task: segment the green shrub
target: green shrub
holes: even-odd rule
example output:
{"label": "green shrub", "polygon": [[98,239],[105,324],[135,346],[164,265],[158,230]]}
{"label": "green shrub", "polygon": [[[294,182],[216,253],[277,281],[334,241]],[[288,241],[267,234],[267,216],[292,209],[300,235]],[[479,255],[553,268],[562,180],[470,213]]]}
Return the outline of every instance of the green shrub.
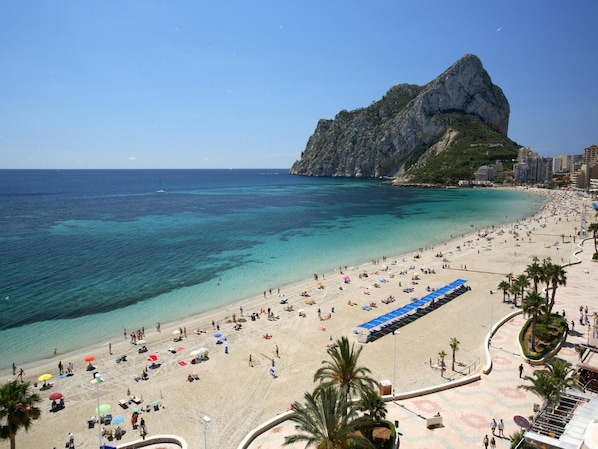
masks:
{"label": "green shrub", "polygon": [[535,331],[536,339],[542,340],[545,343],[542,345],[536,344],[536,353],[530,353],[527,343],[524,338],[532,322],[531,318],[526,321],[519,335],[519,339],[520,345],[526,357],[533,360],[537,360],[542,358],[552,351],[559,343],[565,331],[566,325],[566,318],[556,314],[551,314],[550,316],[542,315],[538,316]]}
{"label": "green shrub", "polygon": [[544,341],[550,341],[551,339],[551,333],[549,327],[544,324],[539,324],[539,322],[536,326],[535,331],[535,335],[537,339]]}

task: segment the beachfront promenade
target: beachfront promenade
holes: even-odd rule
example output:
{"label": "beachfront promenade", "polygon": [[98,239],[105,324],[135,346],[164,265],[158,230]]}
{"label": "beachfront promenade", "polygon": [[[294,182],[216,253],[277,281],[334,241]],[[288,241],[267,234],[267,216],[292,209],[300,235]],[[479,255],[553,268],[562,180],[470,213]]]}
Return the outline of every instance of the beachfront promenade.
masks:
{"label": "beachfront promenade", "polygon": [[[450,381],[439,378],[438,390],[427,394],[413,392],[397,395],[397,400],[387,402],[388,411],[387,420],[398,421],[402,448],[439,448],[456,449],[475,446],[482,447],[483,435],[491,435],[490,423],[492,419],[505,421],[504,438],[496,437],[496,448],[510,448],[509,436],[520,430],[513,420],[513,416],[520,415],[529,418],[533,413],[534,404],[542,402],[538,397],[520,388],[525,382],[519,378],[518,365],[524,364],[524,376],[531,375],[535,368],[526,363],[520,352],[518,335],[526,320],[520,310],[514,310],[495,325],[488,349],[488,358],[472,377],[478,379],[457,387],[444,389]],[[566,342],[556,356],[574,365],[580,359],[574,345],[587,343],[588,329],[578,325],[579,307],[588,305],[594,311],[598,306],[594,298],[595,287],[598,283],[598,271],[591,260],[593,250],[591,239],[585,242],[585,250],[577,255],[580,262],[567,267],[567,286],[558,288],[555,311],[565,311],[569,320],[573,319],[577,325],[574,331],[570,331]],[[295,433],[294,423],[287,421],[272,428],[248,444],[242,443],[237,449],[272,449],[281,447],[285,436]],[[431,429],[426,428],[426,419],[437,413],[442,414],[442,427]],[[458,381],[466,381],[463,377],[451,373],[449,355],[445,376]],[[401,382],[401,366],[397,370],[397,384]],[[303,445],[290,445],[289,448],[299,448]]]}

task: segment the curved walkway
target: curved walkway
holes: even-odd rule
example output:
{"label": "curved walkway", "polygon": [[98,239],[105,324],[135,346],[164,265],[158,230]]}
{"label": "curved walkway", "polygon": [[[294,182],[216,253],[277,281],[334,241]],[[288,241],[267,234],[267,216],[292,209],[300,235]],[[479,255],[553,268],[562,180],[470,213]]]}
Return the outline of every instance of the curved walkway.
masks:
{"label": "curved walkway", "polygon": [[[520,430],[512,418],[517,415],[532,416],[534,404],[541,401],[534,395],[518,387],[525,383],[519,377],[519,365],[524,364],[524,375],[530,375],[536,368],[526,363],[519,350],[518,335],[525,321],[520,313],[514,313],[505,318],[504,324],[495,326],[496,331],[490,340],[488,364],[477,374],[479,379],[461,386],[414,397],[388,402],[387,420],[398,421],[402,447],[423,449],[440,447],[454,449],[477,446],[482,447],[482,440],[486,434],[491,437],[490,423],[492,419],[503,420],[505,425],[504,437],[496,437],[496,448],[510,448],[509,436]],[[592,249],[587,247],[585,252],[579,253],[580,263],[567,267],[567,286],[559,288],[556,297],[555,311],[565,311],[569,321],[574,320],[576,324],[557,356],[573,364],[579,360],[574,345],[587,343],[588,329],[579,325],[579,307],[588,305],[591,314],[598,309],[598,304],[593,300],[598,282],[598,271],[591,262]],[[285,421],[276,425],[250,442],[251,437],[246,438],[239,448],[262,449],[281,448],[285,436],[295,433],[293,422]],[[425,418],[432,416],[439,411],[443,418],[443,427],[427,430]],[[295,449],[303,448],[305,444],[286,446]]]}

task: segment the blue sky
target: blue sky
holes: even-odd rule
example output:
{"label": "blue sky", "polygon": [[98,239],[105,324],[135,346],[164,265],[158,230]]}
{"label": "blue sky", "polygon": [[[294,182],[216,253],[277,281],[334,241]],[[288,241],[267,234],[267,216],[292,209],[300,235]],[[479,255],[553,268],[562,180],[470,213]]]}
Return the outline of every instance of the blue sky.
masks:
{"label": "blue sky", "polygon": [[598,2],[591,0],[570,2],[548,0],[504,1],[349,1],[199,1],[26,1],[3,2],[0,13],[0,168],[287,168],[298,159],[320,118],[332,119],[339,110],[364,107],[381,98],[390,87],[398,83],[427,84],[467,52],[478,55],[495,84],[502,88],[511,106],[509,138],[545,156],[582,153],[585,147],[598,143],[598,39],[596,33]]}

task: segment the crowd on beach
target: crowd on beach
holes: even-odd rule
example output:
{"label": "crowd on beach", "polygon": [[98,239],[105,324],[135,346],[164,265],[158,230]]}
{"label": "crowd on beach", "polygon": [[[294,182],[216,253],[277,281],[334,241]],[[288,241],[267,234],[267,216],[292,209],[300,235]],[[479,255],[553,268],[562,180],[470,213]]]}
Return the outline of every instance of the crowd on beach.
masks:
{"label": "crowd on beach", "polygon": [[[286,404],[300,398],[311,386],[312,367],[317,368],[336,336],[349,335],[356,339],[355,327],[377,309],[387,311],[396,308],[395,301],[401,305],[468,271],[468,280],[480,291],[493,291],[504,273],[496,272],[502,258],[514,268],[525,267],[536,249],[534,241],[550,217],[568,221],[579,219],[579,204],[568,209],[559,203],[561,197],[556,194],[539,216],[516,223],[477,230],[470,236],[461,236],[458,240],[418,249],[412,254],[393,257],[383,256],[362,266],[339,266],[335,273],[313,274],[313,281],[303,281],[290,286],[269,288],[243,303],[178,323],[156,323],[156,333],[141,326],[134,332],[123,331],[124,338],[105,349],[95,348],[95,367],[112,380],[102,383],[102,400],[118,403],[120,390],[130,384],[144,391],[152,400],[164,395],[171,409],[208,409],[219,415],[237,416],[237,411],[222,404],[228,390],[236,395],[238,401],[254,401],[254,409],[245,416],[247,423],[240,429],[234,429],[221,421],[220,437],[237,438],[262,420],[286,409]],[[406,388],[438,381],[434,373],[421,372],[421,365],[427,366],[430,353],[436,360],[437,349],[426,342],[420,345],[419,355],[413,355],[407,347],[401,356]],[[77,416],[89,416],[82,411],[94,408],[96,387],[71,376],[70,383],[61,378],[59,386],[69,395],[69,407],[77,410],[69,419],[69,426],[79,425]],[[364,360],[380,379],[390,371],[379,362],[392,347],[392,342],[383,341],[364,346]],[[182,433],[189,440],[198,436],[191,425],[164,414],[161,421],[151,426]],[[46,369],[43,362],[26,368],[30,376],[13,364],[13,376],[20,380],[34,380]],[[462,359],[469,363],[479,358],[479,346],[463,338]],[[191,351],[202,346],[209,350],[211,355],[198,365]],[[553,249],[564,246],[560,237],[553,237],[549,247],[536,248],[555,257]],[[443,319],[433,317],[428,324],[438,335],[442,334]],[[459,309],[471,314],[487,313],[480,303]],[[112,351],[129,356],[130,363],[115,362]],[[474,323],[466,322],[461,325],[475,340],[480,332],[469,328]],[[148,364],[147,354],[137,351],[142,348],[157,355],[158,359]],[[182,349],[170,353],[166,348],[173,341],[179,342]],[[35,426],[31,435],[48,434],[44,426]],[[64,371],[75,374],[75,367],[70,361]],[[588,311],[580,312],[580,323],[588,320]],[[56,420],[53,425],[64,430],[68,426]],[[147,380],[143,385],[130,381],[138,377]],[[405,339],[417,338],[406,328]],[[172,329],[173,335],[162,335],[162,329]],[[270,382],[266,382],[257,368],[262,368]],[[153,365],[161,364],[160,370],[147,371]],[[371,310],[362,309],[351,305],[369,305]],[[518,260],[517,251],[528,255]],[[495,314],[509,310],[507,304]],[[197,330],[187,334],[187,327]],[[211,327],[214,337],[206,332]],[[343,278],[350,275],[350,283]],[[430,351],[422,356],[422,349]]]}

